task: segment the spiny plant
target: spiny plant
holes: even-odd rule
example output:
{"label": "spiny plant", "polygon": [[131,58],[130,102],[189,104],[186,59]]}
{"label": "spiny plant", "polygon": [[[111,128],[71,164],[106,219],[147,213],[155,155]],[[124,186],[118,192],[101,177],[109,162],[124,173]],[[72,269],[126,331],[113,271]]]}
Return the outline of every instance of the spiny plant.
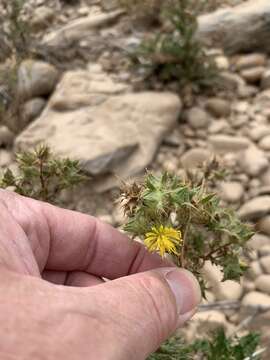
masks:
{"label": "spiny plant", "polygon": [[189,178],[184,181],[177,176],[166,172],[160,176],[156,176],[151,173],[147,173],[143,181],[125,185],[122,190],[121,200],[127,219],[124,229],[134,238],[140,238],[150,252],[156,252],[163,256],[169,255],[176,265],[188,269],[196,275],[201,285],[203,293],[206,287],[201,271],[206,261],[210,261],[211,263],[220,267],[223,272],[223,281],[228,280],[239,281],[247,267],[244,261],[247,242],[253,234],[252,229],[246,224],[241,222],[234,211],[222,206],[216,193],[209,190],[211,183],[224,176],[224,171],[218,171],[218,163],[214,160],[202,169],[201,175],[189,173]]}
{"label": "spiny plant", "polygon": [[79,162],[65,158],[62,159],[55,157],[47,146],[42,146],[32,151],[25,151],[17,154],[16,159],[18,165],[19,173],[17,176],[9,168],[4,171],[2,178],[0,178],[0,187],[3,188],[12,187],[14,191],[22,195],[41,200],[47,201],[53,203],[57,203],[60,194],[62,190],[67,189],[86,180],[88,178],[83,173],[79,166]]}
{"label": "spiny plant", "polygon": [[177,81],[180,87],[187,84],[192,84],[194,88],[206,86],[212,83],[216,76],[217,72],[213,62],[207,55],[196,35],[198,29],[197,12],[202,5],[190,0],[172,0],[167,3],[164,9],[164,16],[166,20],[166,26],[148,39],[144,40],[132,56],[134,63],[143,67],[146,71],[146,77],[155,77],[165,83],[173,81]]}
{"label": "spiny plant", "polygon": [[224,329],[220,328],[217,332],[210,334],[207,339],[197,340],[190,344],[185,343],[181,338],[177,337],[171,338],[158,349],[157,352],[151,355],[147,360],[189,360],[193,359],[198,360],[260,360],[260,354],[256,355],[256,351],[260,341],[260,336],[256,333],[250,333],[244,336],[240,337],[235,336],[231,337],[226,336]]}
{"label": "spiny plant", "polygon": [[[207,259],[224,267],[224,278],[238,279],[245,267],[235,256],[240,255],[247,238],[251,235],[250,229],[245,225],[240,223],[232,212],[228,218],[226,209],[222,209],[218,204],[218,200],[215,194],[207,192],[208,187],[217,180],[224,177],[224,171],[218,169],[217,163],[213,161],[202,169],[201,172],[188,173],[188,180],[183,181],[176,176],[165,173],[159,177],[149,173],[143,182],[125,185],[121,199],[125,212],[129,219],[125,227],[128,232],[134,237],[139,236],[144,242],[149,251],[159,252],[162,256],[171,255],[176,263],[193,271],[200,277],[199,269]],[[10,169],[6,169],[0,181],[1,188],[13,187],[14,191],[25,196],[57,204],[62,190],[78,184],[86,179],[79,166],[78,162],[67,159],[58,159],[52,154],[47,146],[42,146],[33,151],[26,151],[17,154],[17,159],[19,174],[15,175]],[[244,360],[259,359],[255,352],[259,342],[259,336],[252,333],[240,338],[226,336],[223,329],[216,333],[190,344],[177,337],[171,338],[147,359],[150,360]],[[228,260],[231,253],[233,260]]]}

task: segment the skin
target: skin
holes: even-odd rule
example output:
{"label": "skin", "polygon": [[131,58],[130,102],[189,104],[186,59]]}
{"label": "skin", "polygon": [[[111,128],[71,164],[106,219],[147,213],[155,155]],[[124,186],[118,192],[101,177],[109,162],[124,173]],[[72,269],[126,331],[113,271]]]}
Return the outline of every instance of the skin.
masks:
{"label": "skin", "polygon": [[51,205],[26,198],[4,190],[0,191],[0,358],[4,360],[54,359],[77,360],[93,359],[106,360],[143,360],[152,352],[181,325],[192,316],[200,299],[199,287],[193,276],[186,271],[177,269],[155,254],[149,254],[141,244],[130,241],[127,237],[111,227],[90,216],[58,208]]}

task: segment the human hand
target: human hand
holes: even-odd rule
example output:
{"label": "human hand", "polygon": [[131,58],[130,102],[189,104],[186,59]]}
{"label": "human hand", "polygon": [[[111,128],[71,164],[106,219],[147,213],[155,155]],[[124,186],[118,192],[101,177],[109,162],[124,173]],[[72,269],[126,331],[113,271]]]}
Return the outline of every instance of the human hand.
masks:
{"label": "human hand", "polygon": [[[14,359],[27,360],[54,359],[77,360],[91,359],[98,360],[143,360],[152,352],[181,325],[191,317],[200,299],[200,290],[195,278],[187,271],[174,268],[156,254],[149,254],[141,244],[131,241],[127,237],[111,227],[90,216],[62,209],[5,191],[0,189],[0,358],[4,360]],[[103,278],[113,280],[104,282]]]}

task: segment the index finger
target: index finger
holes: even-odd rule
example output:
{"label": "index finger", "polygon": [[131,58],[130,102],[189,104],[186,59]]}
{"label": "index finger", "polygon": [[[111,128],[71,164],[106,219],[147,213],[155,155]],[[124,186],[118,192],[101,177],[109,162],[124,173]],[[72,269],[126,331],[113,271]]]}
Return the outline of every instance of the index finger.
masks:
{"label": "index finger", "polygon": [[6,192],[0,192],[0,196],[4,194],[4,200],[9,210],[24,230],[28,237],[41,271],[45,270],[64,271],[84,271],[100,277],[112,279],[160,267],[172,266],[169,262],[162,259],[156,254],[150,254],[142,244],[131,240],[125,235],[120,232],[109,225],[102,222],[91,216],[68,210],[59,208],[52,205]]}

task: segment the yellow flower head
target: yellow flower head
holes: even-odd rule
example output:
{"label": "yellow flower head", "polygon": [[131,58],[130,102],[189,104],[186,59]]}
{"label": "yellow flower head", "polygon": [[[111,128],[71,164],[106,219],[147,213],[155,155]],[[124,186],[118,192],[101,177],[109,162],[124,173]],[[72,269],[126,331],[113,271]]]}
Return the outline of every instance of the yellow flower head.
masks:
{"label": "yellow flower head", "polygon": [[153,227],[151,232],[146,233],[146,237],[145,238],[144,243],[150,252],[158,252],[163,257],[167,253],[172,254],[179,255],[177,248],[182,243],[182,239],[181,232],[170,227],[166,227],[162,225],[158,227]]}

